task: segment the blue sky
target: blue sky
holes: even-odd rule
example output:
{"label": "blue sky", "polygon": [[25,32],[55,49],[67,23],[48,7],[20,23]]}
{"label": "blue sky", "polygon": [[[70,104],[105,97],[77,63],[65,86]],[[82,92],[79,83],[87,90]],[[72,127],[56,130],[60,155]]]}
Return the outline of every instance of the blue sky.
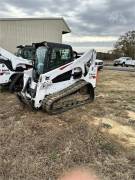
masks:
{"label": "blue sky", "polygon": [[21,17],[19,18],[26,17],[64,17],[64,18],[68,24],[72,31],[72,33],[63,36],[63,42],[66,43],[71,44],[76,50],[80,51],[84,51],[90,48],[94,48],[99,51],[107,51],[112,49],[114,44],[120,35],[121,35],[129,30],[135,30],[135,1],[133,0],[73,0],[36,0],[0,0],[0,17]]}

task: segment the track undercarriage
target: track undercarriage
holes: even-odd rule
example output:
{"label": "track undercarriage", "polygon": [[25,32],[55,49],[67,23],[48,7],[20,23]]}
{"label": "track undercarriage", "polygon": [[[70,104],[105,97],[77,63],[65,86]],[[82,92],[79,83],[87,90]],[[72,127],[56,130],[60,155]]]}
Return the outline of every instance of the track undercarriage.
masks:
{"label": "track undercarriage", "polygon": [[86,81],[80,80],[71,86],[59,92],[46,97],[47,98],[44,98],[42,106],[43,110],[44,110],[50,114],[57,114],[68,110],[82,105],[93,101],[94,99],[94,89],[90,86],[89,85]]}
{"label": "track undercarriage", "polygon": [[[56,93],[46,96],[42,102],[42,107],[41,107],[43,111],[47,112],[49,114],[58,114],[79,106],[92,102],[94,99],[94,90],[87,82],[83,80],[79,80],[79,81],[65,89]],[[27,99],[25,99],[18,94],[19,99],[24,104],[28,105],[29,103],[29,107],[33,108],[34,107],[32,103]]]}

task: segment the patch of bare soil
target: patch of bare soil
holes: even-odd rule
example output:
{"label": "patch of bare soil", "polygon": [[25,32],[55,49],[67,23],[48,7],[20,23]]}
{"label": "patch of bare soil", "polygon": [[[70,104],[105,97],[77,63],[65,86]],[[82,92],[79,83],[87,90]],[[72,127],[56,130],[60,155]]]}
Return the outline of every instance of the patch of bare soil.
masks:
{"label": "patch of bare soil", "polygon": [[7,92],[0,93],[0,100],[1,104],[0,111],[0,179],[5,180],[12,179],[17,180],[21,179],[28,180],[54,180],[70,169],[78,167],[86,167],[94,170],[99,177],[104,180],[131,180],[135,179],[135,128],[135,73],[122,72],[104,71],[99,73],[99,80],[97,85],[95,102],[69,111],[59,115],[51,116],[40,111],[36,112],[33,112],[27,108],[22,108],[14,95],[10,94]]}

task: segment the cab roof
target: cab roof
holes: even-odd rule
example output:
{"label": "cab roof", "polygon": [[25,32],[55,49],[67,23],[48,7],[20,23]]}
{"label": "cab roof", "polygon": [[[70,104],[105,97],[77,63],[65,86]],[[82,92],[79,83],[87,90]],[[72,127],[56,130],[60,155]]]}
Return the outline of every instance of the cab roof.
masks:
{"label": "cab roof", "polygon": [[56,43],[44,41],[39,43],[34,43],[32,44],[34,48],[35,46],[36,50],[38,47],[44,46],[52,48],[56,47],[59,48],[68,48],[72,49],[73,48],[69,45],[65,44]]}

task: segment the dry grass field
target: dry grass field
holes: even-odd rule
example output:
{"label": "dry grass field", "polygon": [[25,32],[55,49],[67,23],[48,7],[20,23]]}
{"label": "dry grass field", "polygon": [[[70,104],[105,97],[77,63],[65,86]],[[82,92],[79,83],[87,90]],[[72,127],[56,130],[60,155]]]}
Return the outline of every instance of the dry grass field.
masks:
{"label": "dry grass field", "polygon": [[135,73],[125,72],[106,71],[108,70],[99,72],[99,80],[97,85],[95,102],[69,111],[59,115],[51,116],[40,111],[37,112],[33,112],[27,108],[22,108],[14,95],[7,92],[0,93],[0,163],[0,180],[55,180],[68,170],[78,167],[82,167],[93,170],[101,180],[131,180],[135,179],[135,99]]}

